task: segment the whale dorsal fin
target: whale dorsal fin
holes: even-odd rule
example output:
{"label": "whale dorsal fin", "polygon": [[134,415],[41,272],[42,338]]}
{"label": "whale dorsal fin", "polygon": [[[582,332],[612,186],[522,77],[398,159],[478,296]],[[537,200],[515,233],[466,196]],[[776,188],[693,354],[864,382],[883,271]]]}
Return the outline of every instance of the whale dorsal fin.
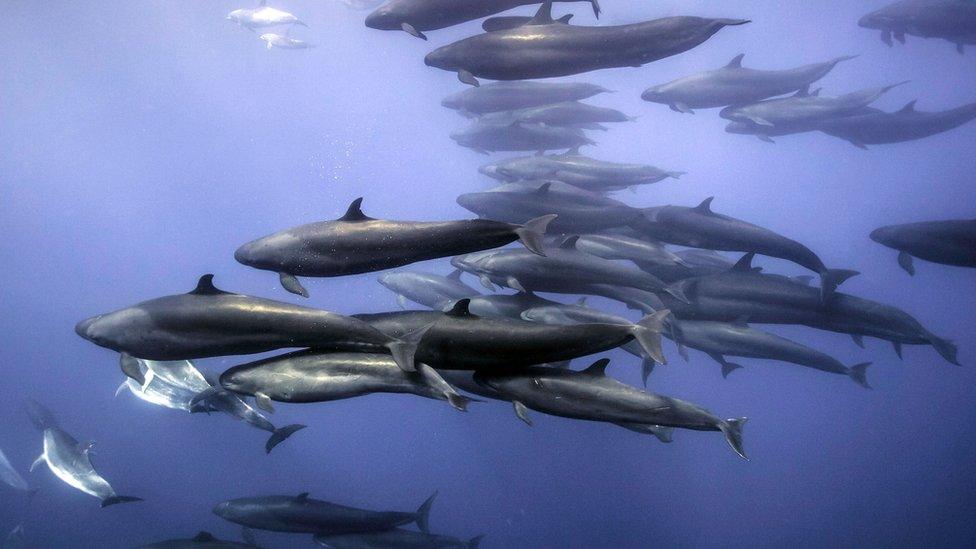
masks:
{"label": "whale dorsal fin", "polygon": [[811,96],[809,84],[798,90],[794,93],[792,97],[807,97]]}
{"label": "whale dorsal fin", "polygon": [[741,68],[741,64],[744,57],[744,53],[741,53],[736,56],[727,64],[725,68]]}
{"label": "whale dorsal fin", "polygon": [[751,264],[755,254],[753,251],[742,256],[730,269],[730,271],[735,272],[754,272]]}
{"label": "whale dorsal fin", "polygon": [[546,194],[549,190],[552,184],[548,182],[543,184],[536,190],[536,194],[542,195]]}
{"label": "whale dorsal fin", "polygon": [[211,533],[204,531],[200,531],[197,535],[192,538],[192,541],[197,542],[212,542],[217,540]]}
{"label": "whale dorsal fin", "polygon": [[568,25],[573,17],[573,14],[568,14],[556,19],[556,22]]}
{"label": "whale dorsal fin", "polygon": [[580,150],[580,146],[576,146],[572,148],[559,155],[560,156],[577,156],[581,154]]}
{"label": "whale dorsal fin", "polygon": [[551,1],[545,1],[540,7],[532,19],[527,22],[525,26],[541,25],[545,25],[554,23],[551,13],[552,3]]}
{"label": "whale dorsal fin", "polygon": [[309,492],[302,492],[296,496],[296,500],[299,502],[303,503],[307,500],[309,496]]}
{"label": "whale dorsal fin", "polygon": [[576,249],[576,244],[579,238],[579,235],[573,235],[566,238],[559,246],[560,250],[561,249],[571,250]]}
{"label": "whale dorsal fin", "polygon": [[462,271],[459,269],[455,269],[445,278],[455,281],[460,281],[461,279]]}
{"label": "whale dorsal fin", "polygon": [[604,376],[606,375],[605,371],[611,360],[604,358],[599,360],[598,360],[584,370],[580,372],[582,374],[596,376]]}
{"label": "whale dorsal fin", "polygon": [[917,100],[918,99],[914,99],[909,102],[901,109],[897,112],[904,114],[915,112],[915,108]]}
{"label": "whale dorsal fin", "polygon": [[694,208],[698,213],[705,214],[711,214],[713,213],[710,208],[711,203],[715,197],[708,197],[702,201],[699,205]]}
{"label": "whale dorsal fin", "polygon": [[465,298],[457,301],[450,310],[445,313],[447,316],[456,317],[465,317],[474,316],[469,312],[470,298]]}
{"label": "whale dorsal fin", "polygon": [[345,214],[338,220],[341,221],[353,222],[362,221],[373,219],[364,214],[361,209],[361,205],[364,197],[359,197],[350,204]]}
{"label": "whale dorsal fin", "polygon": [[195,289],[188,293],[195,295],[215,295],[228,294],[230,293],[219,289],[214,286],[213,282],[214,274],[206,274],[201,276]]}

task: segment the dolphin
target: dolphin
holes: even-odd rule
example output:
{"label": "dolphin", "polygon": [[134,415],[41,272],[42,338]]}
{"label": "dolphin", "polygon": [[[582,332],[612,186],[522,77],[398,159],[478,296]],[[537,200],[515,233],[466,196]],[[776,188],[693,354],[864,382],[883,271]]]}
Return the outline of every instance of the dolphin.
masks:
{"label": "dolphin", "polygon": [[593,106],[576,101],[572,101],[508,111],[485,114],[480,117],[479,122],[486,123],[509,123],[518,122],[524,124],[542,124],[548,126],[567,127],[583,129],[606,129],[599,124],[633,121],[636,117],[631,117],[615,109]]}
{"label": "dolphin", "polygon": [[314,47],[314,45],[302,40],[294,39],[287,36],[273,33],[266,33],[259,36],[261,40],[266,42],[266,46],[269,50],[274,48],[285,49],[310,49]]}
{"label": "dolphin", "polygon": [[598,160],[579,154],[579,151],[571,151],[566,154],[520,157],[486,165],[479,168],[480,173],[501,181],[514,182],[525,180],[557,180],[591,192],[601,193],[631,188],[640,185],[656,183],[668,178],[679,179],[685,172],[663,170],[654,166],[646,165],[617,163]]}
{"label": "dolphin", "polygon": [[518,80],[572,75],[606,68],[635,67],[684,52],[701,44],[724,27],[745,24],[748,20],[728,19],[710,19],[695,17],[672,17],[628,25],[600,27],[580,27],[554,21],[551,16],[551,2],[545,2],[531,21],[520,27],[476,35],[436,49],[425,57],[425,65],[457,73],[462,82],[478,86],[478,77],[496,80]]}
{"label": "dolphin", "polygon": [[0,448],[0,480],[13,489],[24,492],[31,492],[31,487],[15,468],[12,466],[4,452]]}
{"label": "dolphin", "polygon": [[659,362],[664,359],[660,346],[660,333],[663,320],[669,313],[665,310],[647,316],[636,324],[623,325],[607,324],[583,324],[576,326],[550,326],[537,324],[518,319],[495,317],[479,317],[470,313],[468,299],[461,299],[449,312],[425,311],[406,311],[356,315],[379,330],[392,336],[416,330],[417,326],[430,326],[420,343],[417,353],[417,360],[434,368],[472,370],[487,368],[510,368],[562,361],[589,355],[620,346],[635,339],[645,354]]}
{"label": "dolphin", "polygon": [[485,154],[500,151],[542,151],[577,148],[583,145],[596,144],[577,128],[552,127],[541,124],[523,123],[517,120],[496,122],[479,120],[460,130],[449,135],[459,145]]}
{"label": "dolphin", "polygon": [[[482,27],[485,32],[494,32],[504,30],[508,30],[517,28],[527,24],[533,20],[534,16],[497,16],[485,19],[482,24]],[[568,14],[555,19],[554,22],[568,24],[573,17],[573,14]]]}
{"label": "dolphin", "polygon": [[43,434],[43,452],[32,464],[30,470],[33,471],[38,465],[45,463],[56,477],[73,488],[100,499],[102,508],[115,504],[142,501],[141,498],[118,495],[109,483],[95,471],[90,459],[93,443],[81,444],[66,432],[56,427],[48,427]]}
{"label": "dolphin", "polygon": [[245,549],[258,547],[256,545],[247,541],[243,543],[217,539],[210,532],[202,531],[195,536],[189,539],[175,539],[162,541],[140,546],[140,549]]}
{"label": "dolphin", "polygon": [[869,388],[865,374],[867,367],[872,363],[864,362],[848,367],[829,355],[782,337],[753,328],[744,322],[732,322],[696,321],[690,320],[678,321],[672,319],[669,324],[673,331],[672,337],[679,346],[679,351],[686,357],[682,347],[687,347],[704,352],[721,365],[723,377],[727,377],[729,373],[742,367],[740,365],[728,362],[725,357],[730,356],[774,360],[792,363],[831,373],[845,375],[864,388]]}
{"label": "dolphin", "polygon": [[[365,23],[367,27],[380,30],[402,30],[413,36],[426,40],[426,36],[422,31],[438,30],[485,17],[521,6],[539,4],[539,0],[390,0],[367,16]],[[599,0],[552,0],[558,2],[568,2],[585,1],[591,3],[594,14],[598,17],[600,12]]]}
{"label": "dolphin", "polygon": [[852,59],[857,56],[842,56],[826,62],[812,64],[786,70],[771,71],[742,68],[743,54],[739,54],[722,68],[692,75],[664,84],[650,87],[641,94],[642,100],[669,105],[673,111],[694,114],[693,109],[711,108],[751,104],[767,98],[798,91],[824,77],[840,62]]}
{"label": "dolphin", "polygon": [[409,341],[393,340],[351,317],[276,301],[226,292],[214,287],[212,273],[200,277],[196,288],[189,293],[158,298],[113,312],[100,315],[79,322],[75,329],[78,335],[100,346],[148,360],[179,360],[241,354],[251,354],[286,348],[323,346],[348,350],[374,350],[381,349],[392,354],[399,365],[406,370],[413,371],[413,352],[421,334],[412,334]]}
{"label": "dolphin", "polygon": [[653,207],[644,210],[645,217],[637,228],[649,237],[672,244],[726,251],[753,252],[790,261],[819,274],[821,278],[821,298],[826,302],[840,283],[859,273],[848,270],[828,269],[817,255],[804,245],[764,228],[727,216],[713,212],[711,208],[713,197],[709,197],[694,208],[674,206]]}
{"label": "dolphin", "polygon": [[677,282],[690,302],[682,302],[668,295],[659,293],[662,307],[667,307],[680,320],[746,321],[761,324],[798,324],[859,337],[868,336],[891,341],[900,357],[902,345],[931,345],[948,362],[958,364],[956,347],[952,342],[934,335],[907,313],[895,307],[835,291],[828,304],[824,304],[818,290],[782,276],[766,275],[755,271],[750,264],[754,254],[745,254],[731,270],[719,274],[688,279]]}
{"label": "dolphin", "polygon": [[280,532],[331,535],[387,531],[405,524],[416,523],[422,532],[427,533],[430,508],[436,495],[436,491],[414,512],[382,512],[359,509],[311,498],[307,492],[294,496],[266,496],[242,498],[221,502],[212,511],[223,519],[251,528]]}
{"label": "dolphin", "polygon": [[127,376],[117,390],[116,396],[126,389],[141,400],[157,406],[190,412],[192,399],[201,392],[211,388],[210,384],[190,361],[152,361],[137,359],[123,355],[123,360],[131,360],[136,362],[140,372],[140,378]]}
{"label": "dolphin", "polygon": [[[210,387],[194,397],[190,404],[190,413],[205,412],[209,414],[212,410],[221,411],[256,428],[272,433],[265,445],[267,455],[279,444],[283,442],[296,432],[305,428],[305,425],[293,424],[277,429],[271,422],[258,411],[253,408],[237,395],[220,387]],[[263,400],[259,398],[257,403],[266,410],[274,411],[267,399]]]}
{"label": "dolphin", "polygon": [[461,271],[455,270],[447,277],[420,272],[402,272],[384,273],[378,277],[378,282],[396,295],[398,304],[405,309],[408,300],[426,307],[437,310],[441,310],[453,304],[455,300],[482,295],[478,291],[463,283],[460,279]]}
{"label": "dolphin", "polygon": [[723,420],[694,404],[669,397],[641,391],[606,376],[605,369],[609,363],[609,359],[600,359],[585,370],[578,372],[560,369],[533,367],[522,370],[493,372],[479,371],[474,375],[478,381],[494,389],[526,408],[556,416],[594,421],[648,424],[696,430],[723,432],[731,448],[743,459],[748,459],[742,447],[742,427],[747,418]]}
{"label": "dolphin", "polygon": [[284,288],[306,298],[307,294],[296,276],[329,277],[363,273],[393,268],[420,261],[500,247],[518,240],[535,253],[544,253],[541,248],[542,235],[555,215],[544,215],[520,225],[483,219],[436,222],[395,221],[370,218],[361,211],[362,198],[357,198],[350,205],[345,215],[337,220],[307,224],[281,231],[244,244],[235,253],[235,259],[242,264],[279,273]]}
{"label": "dolphin", "polygon": [[306,24],[290,13],[267,6],[267,0],[260,0],[258,9],[238,9],[231,12],[226,16],[226,19],[236,22],[242,27],[252,30],[260,28],[295,24],[308,27]]}
{"label": "dolphin", "polygon": [[893,88],[906,82],[881,87],[865,89],[835,97],[821,97],[818,91],[811,93],[805,88],[790,97],[770,99],[746,105],[734,105],[723,108],[720,112],[720,116],[731,121],[725,130],[730,133],[753,134],[767,141],[770,136],[800,133],[817,130],[822,121],[856,114]]}
{"label": "dolphin", "polygon": [[881,30],[881,41],[890,47],[893,45],[892,37],[904,44],[906,40],[905,35],[908,34],[924,38],[940,38],[955,44],[959,54],[964,53],[964,45],[976,43],[976,5],[970,0],[903,0],[891,4],[864,16],[859,20],[859,27]]}
{"label": "dolphin", "polygon": [[[681,301],[685,297],[678,286],[666,284],[652,275],[630,266],[581,252],[575,248],[575,237],[570,237],[558,248],[550,250],[546,261],[537,261],[513,250],[507,250],[490,253],[483,252],[456,257],[451,261],[454,266],[479,277],[486,286],[489,282],[525,292],[529,291],[600,295],[616,299],[619,293],[604,291],[605,287],[628,288],[646,292],[669,292]],[[635,299],[642,302],[647,300]]]}
{"label": "dolphin", "polygon": [[885,246],[899,251],[898,263],[905,271],[914,276],[915,272],[913,257],[940,264],[968,267],[976,267],[976,218],[967,220],[955,220],[933,221],[885,226],[874,230],[870,235],[871,239]]}
{"label": "dolphin", "polygon": [[650,273],[655,268],[661,266],[674,266],[689,267],[688,263],[680,256],[670,251],[662,243],[620,235],[592,234],[583,234],[576,240],[575,247],[581,251],[607,260],[625,260],[630,261],[643,271]]}
{"label": "dolphin", "polygon": [[493,112],[509,111],[570,101],[583,100],[601,93],[611,93],[608,89],[594,84],[575,82],[549,82],[513,81],[511,82],[494,82],[475,88],[468,88],[444,98],[441,102],[442,106],[464,113],[475,115]]}
{"label": "dolphin", "polygon": [[817,127],[821,132],[843,139],[860,148],[867,148],[866,145],[896,143],[920,139],[948,131],[967,123],[976,118],[976,102],[952,109],[938,112],[922,112],[915,110],[916,100],[912,100],[897,112],[887,113],[876,109],[866,108],[854,115],[825,120],[819,123]]}
{"label": "dolphin", "polygon": [[504,184],[486,191],[462,194],[456,200],[460,206],[482,217],[500,219],[516,223],[520,220],[530,219],[543,210],[558,217],[548,227],[554,233],[588,233],[639,222],[642,217],[641,210],[627,205],[619,201],[557,181],[541,180]]}
{"label": "dolphin", "polygon": [[220,385],[234,393],[258,396],[279,402],[304,403],[340,400],[375,393],[405,393],[438,400],[446,400],[459,411],[465,411],[470,399],[460,395],[447,384],[433,385],[419,372],[403,372],[388,355],[364,353],[336,353],[308,350],[268,358],[230,368],[220,376]]}

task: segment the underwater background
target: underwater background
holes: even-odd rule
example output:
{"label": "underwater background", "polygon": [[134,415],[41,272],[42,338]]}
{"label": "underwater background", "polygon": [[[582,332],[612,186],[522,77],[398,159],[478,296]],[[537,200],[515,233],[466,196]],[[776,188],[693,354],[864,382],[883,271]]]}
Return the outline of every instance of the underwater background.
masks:
{"label": "underwater background", "polygon": [[[115,353],[86,343],[72,330],[77,320],[159,295],[189,291],[202,273],[215,273],[218,287],[348,314],[396,310],[394,295],[375,282],[378,275],[303,280],[313,296],[307,301],[284,292],[273,274],[242,267],[232,255],[241,243],[287,226],[339,217],[361,195],[366,214],[390,219],[447,220],[473,217],[454,202],[457,195],[494,186],[476,170],[490,158],[459,147],[448,136],[466,121],[438,103],[463,87],[452,74],[425,67],[422,56],[435,47],[481,31],[479,21],[429,33],[430,42],[363,27],[363,13],[333,1],[280,0],[309,25],[291,32],[317,46],[307,51],[266,50],[263,42],[223,17],[241,2],[148,1],[80,2],[5,0],[0,28],[0,414],[0,447],[22,474],[41,451],[41,440],[22,410],[27,397],[45,403],[77,438],[97,441],[95,464],[121,493],[140,495],[146,502],[102,509],[91,498],[68,488],[42,467],[27,478],[40,489],[28,508],[25,495],[0,485],[0,532],[22,523],[30,547],[127,547],[207,530],[224,539],[239,539],[239,528],[210,512],[217,502],[246,495],[309,492],[315,497],[370,508],[413,510],[436,489],[431,527],[465,539],[485,533],[484,547],[970,547],[976,544],[976,377],[972,349],[976,289],[971,271],[921,262],[914,278],[897,268],[895,252],[867,238],[878,225],[973,216],[975,124],[919,141],[862,150],[817,132],[784,137],[773,144],[726,132],[714,111],[685,116],[639,99],[643,88],[723,65],[740,52],[749,67],[784,68],[859,53],[816,84],[832,94],[910,80],[875,103],[891,111],[916,98],[924,111],[950,108],[976,99],[976,61],[943,41],[914,39],[891,50],[856,21],[888,1],[603,1],[604,14],[597,23],[585,3],[556,5],[557,14],[574,12],[576,24],[618,24],[680,14],[753,20],[688,52],[638,68],[605,70],[564,79],[598,84],[617,91],[588,100],[640,118],[591,135],[599,144],[583,151],[601,159],[652,164],[689,174],[616,196],[632,206],[691,205],[715,195],[714,209],[783,233],[815,249],[828,265],[860,270],[843,291],[898,306],[960,345],[960,368],[947,364],[929,347],[908,346],[900,361],[888,343],[871,339],[862,351],[847,336],[782,325],[764,328],[832,354],[846,365],[871,360],[869,392],[843,378],[792,365],[743,359],[746,368],[723,379],[716,364],[695,350],[686,364],[666,342],[669,364],[654,369],[651,390],[696,402],[724,417],[749,416],[744,437],[751,462],[738,459],[714,433],[680,431],[669,445],[610,426],[537,415],[532,429],[518,421],[506,403],[473,403],[467,414],[408,395],[380,395],[313,405],[278,405],[275,423],[305,423],[310,427],[265,456],[262,433],[225,417],[168,411],[113,392],[122,379]],[[634,357],[615,349],[610,375],[640,386]],[[313,546],[311,538],[257,531],[262,547]],[[218,373],[248,357],[194,361],[205,372]],[[756,263],[781,274],[807,274],[786,261],[758,258]],[[446,258],[402,269],[448,274]],[[637,319],[617,303],[593,297],[603,309]]]}

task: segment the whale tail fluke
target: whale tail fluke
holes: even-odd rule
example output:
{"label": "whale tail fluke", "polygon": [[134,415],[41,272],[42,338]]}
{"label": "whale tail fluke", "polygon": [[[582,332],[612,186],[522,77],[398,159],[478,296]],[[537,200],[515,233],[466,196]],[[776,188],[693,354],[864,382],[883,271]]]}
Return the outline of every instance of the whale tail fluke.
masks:
{"label": "whale tail fluke", "polygon": [[543,238],[548,226],[557,216],[556,214],[549,214],[532,219],[528,221],[522,226],[516,229],[515,232],[522,244],[530,251],[538,255],[545,257],[545,253],[543,249]]}
{"label": "whale tail fluke", "polygon": [[403,335],[400,339],[395,339],[386,345],[390,351],[396,364],[403,370],[409,372],[413,372],[417,370],[415,362],[415,355],[419,344],[425,334],[433,325],[433,323]]}
{"label": "whale tail fluke", "polygon": [[599,18],[602,10],[598,0],[590,0],[590,1],[594,15],[598,20]]}
{"label": "whale tail fluke", "polygon": [[266,454],[269,454],[278,445],[286,440],[296,432],[306,428],[306,426],[301,424],[292,424],[274,430],[266,443]]}
{"label": "whale tail fluke", "polygon": [[743,417],[741,418],[732,418],[719,422],[718,426],[725,436],[728,443],[737,454],[744,459],[749,459],[745,453],[742,444],[742,428],[748,418]]}
{"label": "whale tail fluke", "polygon": [[116,495],[102,500],[100,507],[103,508],[113,505],[124,503],[144,501],[142,498],[126,496],[120,496]]}
{"label": "whale tail fluke", "polygon": [[661,345],[661,333],[663,329],[665,320],[670,314],[670,310],[664,309],[648,315],[647,315],[635,325],[632,330],[632,334],[646,355],[657,363],[666,364],[666,358],[664,357]]}
{"label": "whale tail fluke", "polygon": [[961,365],[958,361],[957,356],[958,350],[956,345],[952,341],[929,334],[929,342],[944,359],[952,364],[959,366]]}
{"label": "whale tail fluke", "polygon": [[425,500],[418,509],[416,513],[416,518],[415,520],[419,529],[424,533],[429,533],[429,516],[432,504],[438,493],[435,491],[432,495]]}

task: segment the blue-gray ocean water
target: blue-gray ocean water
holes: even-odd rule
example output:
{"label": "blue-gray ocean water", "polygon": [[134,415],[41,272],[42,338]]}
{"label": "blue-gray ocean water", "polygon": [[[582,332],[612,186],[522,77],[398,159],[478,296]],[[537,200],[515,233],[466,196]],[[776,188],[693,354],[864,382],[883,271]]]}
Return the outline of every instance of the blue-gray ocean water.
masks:
{"label": "blue-gray ocean water", "polygon": [[[904,308],[933,332],[958,341],[962,368],[947,364],[929,347],[907,346],[901,361],[887,342],[869,339],[861,350],[847,336],[805,328],[775,326],[768,329],[828,352],[847,365],[872,360],[869,392],[846,379],[793,365],[742,359],[745,368],[723,379],[716,364],[696,351],[686,363],[666,341],[669,364],[655,369],[649,388],[700,404],[724,417],[749,416],[744,439],[751,461],[738,459],[716,433],[679,431],[670,445],[607,425],[536,415],[534,428],[520,423],[506,403],[474,403],[464,415],[441,403],[404,395],[377,395],[331,403],[276,406],[275,424],[304,423],[310,426],[266,456],[263,433],[221,415],[188,415],[112,394],[122,379],[117,354],[84,341],[72,331],[77,320],[154,297],[189,291],[202,273],[215,273],[222,288],[351,314],[397,310],[394,295],[376,283],[377,274],[304,281],[312,296],[307,302],[282,290],[275,275],[238,265],[232,253],[243,242],[297,224],[340,217],[351,200],[363,195],[366,214],[393,219],[469,219],[454,198],[495,184],[476,170],[490,158],[457,146],[448,136],[467,121],[439,105],[441,98],[464,87],[453,75],[423,65],[428,50],[481,31],[479,21],[428,33],[430,41],[364,27],[364,14],[332,0],[280,0],[277,4],[309,24],[290,33],[318,46],[308,51],[273,50],[224,16],[248,1],[51,2],[6,0],[0,10],[0,446],[13,465],[39,490],[28,507],[25,495],[0,484],[0,538],[21,522],[30,547],[126,547],[208,531],[224,539],[239,539],[240,529],[211,513],[215,503],[239,496],[309,492],[322,499],[373,509],[414,509],[436,489],[431,529],[465,539],[485,533],[484,547],[555,548],[640,547],[970,547],[976,544],[976,373],[972,350],[976,288],[971,270],[919,262],[915,278],[898,269],[894,253],[867,238],[877,226],[930,219],[973,218],[975,124],[910,143],[860,149],[817,132],[784,137],[771,144],[728,132],[714,110],[687,116],[639,99],[645,87],[723,65],[740,52],[750,67],[779,69],[857,53],[817,84],[831,94],[910,80],[875,103],[889,111],[917,98],[920,109],[940,110],[976,100],[976,51],[960,56],[947,41],[914,39],[890,49],[856,21],[887,1],[748,0],[740,2],[603,0],[604,16],[596,23],[586,3],[557,6],[557,13],[575,12],[578,24],[620,24],[679,14],[750,19],[753,23],[722,32],[692,51],[637,68],[604,70],[568,78],[617,90],[588,100],[640,118],[591,135],[599,144],[583,151],[602,159],[659,165],[688,175],[616,195],[633,206],[692,205],[714,195],[714,209],[786,234],[816,250],[828,265],[860,270],[842,290]],[[79,440],[96,440],[94,463],[120,493],[141,496],[145,502],[99,509],[98,501],[63,484],[42,466],[28,476],[27,469],[41,451],[41,438],[22,411],[27,397],[44,402]],[[609,373],[631,385],[641,384],[635,358],[617,350]],[[313,547],[311,537],[256,532],[262,547]],[[196,361],[201,370],[215,374],[251,358],[231,357]],[[789,275],[807,274],[788,262],[759,258],[756,264]],[[448,274],[447,259],[403,268]],[[603,309],[637,318],[612,301],[593,299]]]}

